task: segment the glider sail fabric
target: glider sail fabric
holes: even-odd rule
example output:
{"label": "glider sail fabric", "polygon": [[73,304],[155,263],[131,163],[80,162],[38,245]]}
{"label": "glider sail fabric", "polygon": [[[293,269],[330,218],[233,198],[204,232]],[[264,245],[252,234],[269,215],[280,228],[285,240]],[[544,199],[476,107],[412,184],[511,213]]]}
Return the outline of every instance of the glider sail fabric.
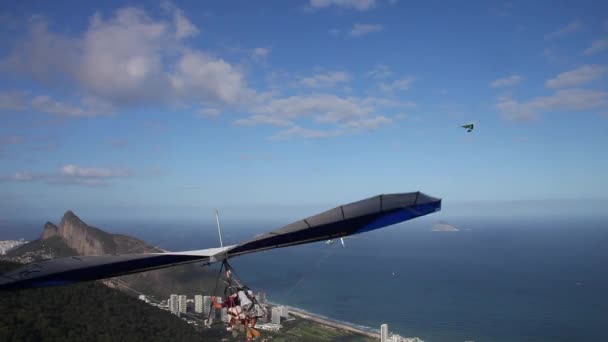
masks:
{"label": "glider sail fabric", "polygon": [[228,252],[228,257],[270,249],[332,239],[365,232],[381,228],[441,210],[441,199],[435,198],[420,192],[392,194],[380,195],[337,207],[317,215],[295,222],[277,230],[259,236],[252,240],[240,244]]}
{"label": "glider sail fabric", "polygon": [[233,246],[221,248],[213,248],[205,250],[182,252],[132,254],[118,255],[76,256],[32,263],[13,271],[0,275],[0,289],[12,289],[33,288],[63,285],[79,282],[108,278],[189,263],[201,261],[212,262],[217,261],[215,255],[222,255]]}
{"label": "glider sail fabric", "polygon": [[441,210],[441,200],[419,192],[380,195],[338,207],[293,223],[274,231],[262,235],[238,245],[194,251],[121,255],[77,256],[39,262],[26,265],[16,270],[0,275],[0,290],[31,288],[61,285],[114,277],[182,264],[197,262],[212,263],[228,258],[270,249],[327,240],[370,231],[436,212]]}

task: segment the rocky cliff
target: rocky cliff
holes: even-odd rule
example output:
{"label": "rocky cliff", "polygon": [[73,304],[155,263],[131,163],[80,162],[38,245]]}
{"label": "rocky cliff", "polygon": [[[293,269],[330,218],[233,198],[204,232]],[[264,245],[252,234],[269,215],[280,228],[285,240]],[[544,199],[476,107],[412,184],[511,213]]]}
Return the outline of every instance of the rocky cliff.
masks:
{"label": "rocky cliff", "polygon": [[59,234],[59,228],[51,222],[47,222],[44,227],[43,231],[41,235],[40,240],[44,240],[50,238]]}

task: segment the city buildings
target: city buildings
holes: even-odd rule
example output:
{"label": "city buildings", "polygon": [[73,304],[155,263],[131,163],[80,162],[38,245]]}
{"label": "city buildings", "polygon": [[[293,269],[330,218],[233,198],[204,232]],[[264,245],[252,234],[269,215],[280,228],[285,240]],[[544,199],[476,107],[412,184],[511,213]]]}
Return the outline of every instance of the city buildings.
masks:
{"label": "city buildings", "polygon": [[195,295],[194,298],[194,304],[195,302],[194,308],[194,312],[197,313],[203,313],[203,310],[204,300],[202,295]]}
{"label": "city buildings", "polygon": [[12,249],[16,248],[28,242],[23,239],[19,239],[21,240],[12,240],[0,241],[0,255],[4,255],[5,254]]}
{"label": "city buildings", "polygon": [[171,313],[179,316],[178,296],[177,294],[171,294],[168,302],[168,306]]}
{"label": "city buildings", "polygon": [[285,306],[279,306],[280,314],[281,317],[286,318],[288,317],[289,311],[287,307]]}
{"label": "city buildings", "polygon": [[386,324],[382,324],[380,329],[381,341],[382,342],[389,342],[388,335],[388,325]]}
{"label": "city buildings", "polygon": [[209,296],[204,296],[203,299],[203,314],[205,315],[209,315],[210,310],[211,306],[211,297]]}
{"label": "city buildings", "polygon": [[273,307],[272,309],[271,318],[271,322],[274,324],[280,325],[281,317],[281,310],[277,307]]}
{"label": "city buildings", "polygon": [[187,299],[186,295],[179,295],[178,298],[178,309],[179,313],[186,313],[187,311]]}

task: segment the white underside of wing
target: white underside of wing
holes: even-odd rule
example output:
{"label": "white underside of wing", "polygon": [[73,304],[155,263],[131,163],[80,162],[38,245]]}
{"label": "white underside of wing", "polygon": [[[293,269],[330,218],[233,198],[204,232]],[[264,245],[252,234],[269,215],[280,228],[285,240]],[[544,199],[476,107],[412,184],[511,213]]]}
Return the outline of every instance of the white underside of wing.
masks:
{"label": "white underside of wing", "polygon": [[215,256],[219,254],[225,253],[238,245],[232,245],[230,246],[212,248],[200,250],[183,251],[175,252],[151,253],[145,253],[148,255],[183,255],[207,257]]}

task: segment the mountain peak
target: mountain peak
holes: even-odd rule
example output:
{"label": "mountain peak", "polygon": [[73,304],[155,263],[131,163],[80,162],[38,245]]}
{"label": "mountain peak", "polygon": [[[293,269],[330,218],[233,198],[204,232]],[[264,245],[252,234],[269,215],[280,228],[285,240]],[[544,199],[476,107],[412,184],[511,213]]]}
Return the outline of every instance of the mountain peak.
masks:
{"label": "mountain peak", "polygon": [[59,234],[59,228],[54,224],[50,222],[47,222],[44,226],[44,228],[40,238],[42,240],[44,240],[57,235]]}
{"label": "mountain peak", "polygon": [[84,223],[73,211],[69,210],[65,212],[62,219],[62,223],[65,220],[75,221],[77,222]]}
{"label": "mountain peak", "polygon": [[89,226],[83,221],[72,211],[68,210],[64,215],[60,224],[58,234],[62,237],[69,247],[73,248],[81,255],[91,255],[114,254],[116,251],[116,245],[113,240],[112,235],[94,227]]}

